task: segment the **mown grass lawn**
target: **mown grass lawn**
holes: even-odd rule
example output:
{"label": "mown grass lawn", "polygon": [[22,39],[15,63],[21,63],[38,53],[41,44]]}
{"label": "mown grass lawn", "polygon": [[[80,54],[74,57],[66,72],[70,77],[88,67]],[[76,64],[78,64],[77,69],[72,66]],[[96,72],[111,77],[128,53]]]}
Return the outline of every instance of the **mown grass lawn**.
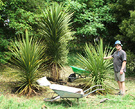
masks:
{"label": "mown grass lawn", "polygon": [[[114,93],[105,95],[89,95],[88,98],[84,97],[79,99],[79,104],[76,99],[70,99],[72,103],[72,106],[69,106],[64,100],[60,99],[52,103],[43,101],[44,97],[45,98],[47,90],[43,91],[42,94],[37,95],[30,98],[26,98],[25,96],[18,97],[14,92],[12,87],[15,85],[16,80],[17,80],[15,71],[14,71],[8,69],[0,72],[0,109],[43,109],[64,109],[68,108],[69,109],[135,109],[135,78],[129,78],[129,76],[126,80],[126,89],[127,91],[125,96],[123,96],[115,95]],[[106,100],[102,103],[99,102],[107,98],[109,100]],[[115,88],[118,88],[116,84]],[[117,90],[113,91],[116,92],[117,92]],[[113,82],[115,82],[114,80]]]}

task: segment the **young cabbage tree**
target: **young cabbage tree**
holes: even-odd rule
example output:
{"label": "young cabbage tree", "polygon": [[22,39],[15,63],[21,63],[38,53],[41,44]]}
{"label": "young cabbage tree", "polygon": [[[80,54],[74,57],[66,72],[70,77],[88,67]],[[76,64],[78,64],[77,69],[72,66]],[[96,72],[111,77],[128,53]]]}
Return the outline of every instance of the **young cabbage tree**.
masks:
{"label": "young cabbage tree", "polygon": [[51,76],[54,81],[55,81],[59,80],[60,76],[60,72],[59,71],[62,65],[64,65],[67,61],[67,57],[68,51],[67,46],[68,42],[72,39],[71,33],[72,33],[70,28],[69,27],[71,19],[72,14],[66,9],[62,7],[64,6],[57,3],[52,3],[52,4],[43,10],[42,9],[43,17],[39,23],[40,31],[41,34],[45,44],[47,48],[46,49],[46,53],[50,60]]}
{"label": "young cabbage tree", "polygon": [[37,71],[40,66],[46,59],[43,59],[44,51],[44,46],[40,46],[42,45],[40,43],[35,41],[32,37],[30,38],[29,39],[28,32],[26,29],[26,37],[21,37],[17,40],[11,42],[10,48],[9,48],[12,53],[11,62],[11,63],[15,65],[18,70],[20,82],[18,91],[16,91],[20,94],[27,94],[28,96],[32,94],[32,93],[36,93],[34,89],[35,89],[36,85],[35,84],[37,77],[38,74]]}
{"label": "young cabbage tree", "polygon": [[106,56],[110,56],[112,54],[113,50],[114,49],[110,49],[109,46],[106,46],[104,49],[103,45],[103,41],[101,38],[100,40],[97,44],[96,42],[93,46],[91,43],[87,44],[86,45],[84,49],[85,56],[84,56],[80,54],[78,54],[78,64],[79,64],[81,68],[83,68],[88,71],[91,72],[90,74],[93,80],[94,84],[103,84],[103,83],[106,78],[107,73],[113,72],[113,68],[112,64],[113,64],[111,60],[104,60],[105,55]]}

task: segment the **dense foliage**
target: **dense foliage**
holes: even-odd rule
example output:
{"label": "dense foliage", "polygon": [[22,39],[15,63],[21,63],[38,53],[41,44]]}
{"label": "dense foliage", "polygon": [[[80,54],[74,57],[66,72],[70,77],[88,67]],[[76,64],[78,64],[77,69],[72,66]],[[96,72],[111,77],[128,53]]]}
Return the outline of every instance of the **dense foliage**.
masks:
{"label": "dense foliage", "polygon": [[[115,37],[115,39],[118,39],[122,41],[124,46],[122,47],[126,50],[130,50],[135,53],[134,47],[133,47],[135,43],[134,38],[134,29],[135,24],[134,22],[135,14],[134,10],[135,12],[135,1],[133,0],[118,0],[117,2],[111,5],[112,11],[113,9],[113,14],[117,21],[117,25],[115,27],[117,26],[118,27],[117,34]],[[128,46],[125,45],[129,44],[128,45]]]}
{"label": "dense foliage", "polygon": [[[134,32],[135,28],[135,11],[130,11],[130,18],[126,19],[123,20],[119,27],[120,27],[120,32],[121,32],[118,36],[117,34],[117,39],[118,39],[122,40],[125,46],[124,48],[128,50],[129,49],[133,52],[135,52],[134,46],[135,44],[135,30]],[[126,46],[127,45],[129,46]]]}
{"label": "dense foliage", "polygon": [[107,29],[105,25],[115,22],[115,20],[112,16],[111,10],[109,6],[102,0],[90,0],[86,2],[86,1],[83,2],[78,0],[76,1],[69,1],[65,2],[68,7],[69,7],[72,12],[74,12],[73,23],[74,28],[76,31],[76,35],[79,41],[84,43],[85,42],[93,41],[94,38],[101,37],[106,37],[108,34]]}
{"label": "dense foliage", "polygon": [[0,1],[0,33],[0,42],[4,42],[2,43],[0,43],[0,61],[1,63],[5,63],[5,59],[6,57],[4,52],[9,50],[6,48],[8,47],[8,43],[9,43],[11,39],[13,39],[15,35],[24,34],[25,29],[28,29],[31,34],[34,34],[36,29],[35,25],[37,24],[36,18],[40,17],[37,15],[39,14],[34,13],[35,9],[34,4],[29,1],[25,0],[4,0]]}
{"label": "dense foliage", "polygon": [[126,69],[127,67],[127,71],[126,75],[131,77],[135,76],[135,72],[134,74],[135,70],[135,56],[133,52],[129,51],[127,51],[127,64]]}

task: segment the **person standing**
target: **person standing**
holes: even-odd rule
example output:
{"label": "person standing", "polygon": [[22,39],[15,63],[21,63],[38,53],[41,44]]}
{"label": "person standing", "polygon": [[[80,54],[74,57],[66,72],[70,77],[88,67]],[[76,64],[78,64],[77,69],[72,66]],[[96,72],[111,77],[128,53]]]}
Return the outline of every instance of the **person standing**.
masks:
{"label": "person standing", "polygon": [[126,53],[123,49],[122,51],[122,46],[124,46],[120,43],[122,42],[118,40],[115,42],[115,46],[116,50],[113,54],[113,55],[106,57],[103,58],[105,59],[109,59],[113,58],[113,62],[114,70],[115,80],[117,81],[119,88],[120,91],[117,93],[120,95],[125,95],[125,79],[126,65]]}

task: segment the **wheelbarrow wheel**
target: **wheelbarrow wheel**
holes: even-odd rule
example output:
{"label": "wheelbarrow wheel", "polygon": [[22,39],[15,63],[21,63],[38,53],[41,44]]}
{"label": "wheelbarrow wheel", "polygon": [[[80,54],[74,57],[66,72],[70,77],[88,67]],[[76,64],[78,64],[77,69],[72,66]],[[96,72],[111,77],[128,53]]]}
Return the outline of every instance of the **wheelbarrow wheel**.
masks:
{"label": "wheelbarrow wheel", "polygon": [[74,73],[72,74],[70,74],[68,78],[68,82],[73,82],[76,78],[76,74]]}

